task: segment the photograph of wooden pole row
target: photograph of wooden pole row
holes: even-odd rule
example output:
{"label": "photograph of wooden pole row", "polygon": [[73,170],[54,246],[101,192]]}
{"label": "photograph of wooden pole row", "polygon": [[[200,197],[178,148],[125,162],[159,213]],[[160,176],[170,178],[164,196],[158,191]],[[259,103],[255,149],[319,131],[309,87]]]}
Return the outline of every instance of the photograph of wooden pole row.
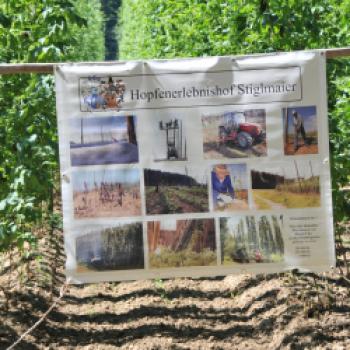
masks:
{"label": "photograph of wooden pole row", "polygon": [[100,230],[82,235],[76,238],[76,250],[77,272],[86,272],[92,270],[101,271],[110,270],[140,269],[144,268],[144,257],[143,242],[142,223],[134,223],[130,224],[126,224]]}
{"label": "photograph of wooden pole row", "polygon": [[113,116],[109,117],[79,118],[70,120],[71,135],[70,138],[70,146],[71,166],[115,164],[137,163],[139,159],[137,139],[136,136],[136,118],[133,116]]}
{"label": "photograph of wooden pole row", "polygon": [[202,266],[217,265],[214,219],[198,219],[184,220],[166,219],[161,221],[148,222],[148,237],[149,263],[151,268],[155,268],[195,266]]}
{"label": "photograph of wooden pole row", "polygon": [[186,213],[204,212],[209,211],[208,202],[208,190],[206,173],[204,168],[194,167],[181,166],[177,167],[168,167],[166,171],[159,169],[144,169],[144,177],[146,193],[146,210],[147,214],[163,214]]}
{"label": "photograph of wooden pole row", "polygon": [[221,247],[222,253],[221,257],[223,265],[230,265],[236,263],[263,263],[280,262],[283,260],[284,252],[283,227],[283,219],[282,215],[265,215],[261,216],[236,216],[228,218],[220,218],[220,225]]}
{"label": "photograph of wooden pole row", "polygon": [[74,213],[75,219],[103,217],[125,217],[141,215],[141,203],[139,169],[119,169],[105,170],[87,171],[76,171],[72,175]]}
{"label": "photograph of wooden pole row", "polygon": [[257,168],[251,167],[252,191],[255,209],[274,209],[319,207],[321,203],[320,192],[320,170],[318,162],[310,160],[295,160],[276,164],[271,163],[263,168],[260,164]]}

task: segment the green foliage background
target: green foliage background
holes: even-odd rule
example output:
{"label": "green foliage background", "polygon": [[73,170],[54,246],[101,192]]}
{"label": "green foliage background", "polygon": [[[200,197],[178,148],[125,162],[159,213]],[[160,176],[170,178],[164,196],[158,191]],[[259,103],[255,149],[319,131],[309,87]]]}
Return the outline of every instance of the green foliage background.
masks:
{"label": "green foliage background", "polygon": [[[350,46],[350,34],[348,20],[350,16],[350,0],[196,0],[124,0],[120,11],[118,39],[121,59],[192,57],[210,55],[229,55],[346,46]],[[59,190],[57,133],[54,96],[54,85],[52,76],[32,74],[0,76],[0,253],[15,245],[21,249],[26,241],[35,246],[37,227],[44,227],[52,230],[60,226],[61,218],[54,212],[55,199]],[[104,59],[104,19],[100,11],[101,5],[99,0],[8,0],[0,2],[0,63],[31,62],[95,61]],[[349,144],[350,134],[350,90],[349,59],[341,59],[328,62],[328,79],[331,150],[335,218],[337,222],[349,219],[350,197],[339,189],[349,183],[350,157]]]}
{"label": "green foliage background", "polygon": [[[131,0],[124,0],[120,14],[119,46],[121,59],[192,57],[211,55],[231,55],[350,46],[350,0],[155,0],[151,1]],[[343,192],[339,189],[349,184],[350,176],[350,106],[349,102],[350,92],[350,59],[329,60],[327,66],[328,74],[329,118],[332,180],[335,222],[349,220],[350,208],[350,199],[349,192]]]}
{"label": "green foliage background", "polygon": [[[61,219],[59,215],[54,214],[54,196],[59,186],[57,125],[55,111],[54,81],[52,76],[34,74],[0,75],[0,253],[14,245],[22,249],[25,241],[35,246],[37,236],[35,232],[38,227],[46,227],[51,230],[60,225]],[[41,1],[21,0],[9,0],[0,2],[0,61],[8,63],[29,62],[50,62],[92,60],[102,60],[104,52],[102,22],[98,0],[91,0],[87,2],[83,0],[45,0]]]}

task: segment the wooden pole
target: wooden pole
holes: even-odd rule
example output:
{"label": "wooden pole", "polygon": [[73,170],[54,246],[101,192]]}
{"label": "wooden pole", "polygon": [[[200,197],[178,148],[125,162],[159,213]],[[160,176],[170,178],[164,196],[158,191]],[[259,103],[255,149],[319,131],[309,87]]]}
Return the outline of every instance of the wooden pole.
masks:
{"label": "wooden pole", "polygon": [[84,144],[84,140],[83,125],[83,118],[81,118],[81,144]]}
{"label": "wooden pole", "polygon": [[[55,65],[61,64],[59,65],[70,64],[74,64],[74,62],[63,62],[61,63],[4,63],[0,64],[0,75],[11,74],[34,73],[53,74]],[[328,60],[330,59],[346,57],[350,57],[350,47],[345,47],[343,48],[320,49],[312,50],[304,50],[307,52],[323,52]],[[107,62],[103,61],[101,62],[79,62],[79,64],[87,64],[91,63],[108,65],[111,64],[118,64],[123,63],[123,61]],[[258,56],[263,54],[254,54],[250,56]],[[234,56],[236,58],[243,57],[243,55]]]}
{"label": "wooden pole", "polygon": [[323,50],[325,53],[327,59],[331,59],[345,57],[350,57],[350,47],[346,47],[348,48],[331,49],[327,49]]}
{"label": "wooden pole", "polygon": [[285,141],[284,139],[285,144],[284,147],[285,151],[285,155],[287,154],[288,146],[288,138],[289,140],[288,131],[288,108],[283,108],[284,117],[285,127]]}
{"label": "wooden pole", "polygon": [[55,64],[51,63],[22,63],[20,64],[0,64],[0,75],[11,74],[34,73],[54,74],[53,73]]}
{"label": "wooden pole", "polygon": [[296,170],[297,177],[300,189],[301,194],[302,193],[302,189],[300,177],[296,161],[294,159],[294,162]]}

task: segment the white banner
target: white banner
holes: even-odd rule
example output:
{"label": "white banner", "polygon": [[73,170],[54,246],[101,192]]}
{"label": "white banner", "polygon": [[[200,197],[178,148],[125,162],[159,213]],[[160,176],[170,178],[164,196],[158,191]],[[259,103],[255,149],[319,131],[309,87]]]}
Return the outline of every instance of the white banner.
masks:
{"label": "white banner", "polygon": [[276,272],[294,268],[319,272],[324,271],[335,265],[329,162],[325,56],[318,52],[299,52],[286,54],[239,57],[212,57],[208,58],[88,64],[63,64],[56,67],[56,82],[64,226],[67,277],[74,283],[185,276],[197,277],[249,272]]}

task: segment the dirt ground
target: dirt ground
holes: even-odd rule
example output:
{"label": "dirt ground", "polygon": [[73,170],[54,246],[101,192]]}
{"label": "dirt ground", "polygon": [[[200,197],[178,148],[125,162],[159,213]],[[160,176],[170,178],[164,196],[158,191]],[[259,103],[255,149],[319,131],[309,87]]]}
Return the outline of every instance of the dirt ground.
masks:
{"label": "dirt ground", "polygon": [[203,212],[208,211],[208,204],[207,189],[196,186],[189,187],[187,186],[159,186],[158,192],[155,191],[154,186],[146,186],[146,209],[148,214],[159,214]]}
{"label": "dirt ground", "polygon": [[[103,203],[100,200],[100,196],[98,190],[91,191],[86,194],[81,192],[76,192],[74,195],[74,216],[78,219],[82,218],[105,217],[112,217],[135,216],[141,215],[141,200],[139,192],[139,188],[135,187],[136,188],[125,191],[125,195],[123,195],[122,206],[118,205],[117,200]],[[115,198],[118,198],[117,193],[115,193]]]}
{"label": "dirt ground", "polygon": [[318,145],[316,144],[311,144],[309,145],[305,144],[301,144],[296,151],[294,148],[294,144],[292,143],[288,143],[285,147],[284,151],[286,155],[293,155],[312,154],[317,154],[318,152]]}
{"label": "dirt ground", "polygon": [[[207,280],[176,279],[159,283],[144,281],[118,284],[114,283],[82,286],[71,286],[57,309],[53,311],[45,322],[29,336],[16,349],[171,349],[350,349],[350,304],[348,296],[349,290],[341,280],[328,276],[330,284],[341,301],[331,307],[325,305],[324,310],[319,310],[313,306],[316,296],[310,296],[310,301],[303,301],[304,287],[301,283],[294,284],[286,278],[275,276],[254,276],[229,277]],[[19,290],[10,294],[18,300],[16,305],[12,304],[7,313],[1,308],[0,347],[4,348],[16,339],[21,333],[32,325],[50,304],[45,295],[24,293]]]}
{"label": "dirt ground", "polygon": [[[16,349],[54,349],[64,350],[83,349],[87,350],[136,349],[142,350],[153,349],[290,349],[350,349],[350,280],[340,276],[337,270],[323,275],[291,273],[263,275],[247,275],[220,277],[211,279],[195,279],[183,278],[164,281],[158,280],[69,286],[63,298],[42,324],[28,335]],[[51,290],[55,299],[64,280],[63,271],[64,257],[62,251],[57,252],[57,242],[43,241],[46,251],[44,258],[29,265],[29,269],[13,260],[11,265],[7,255],[2,263],[0,281],[0,349],[5,349],[38,320],[52,303]],[[54,275],[53,281],[47,278]]]}

